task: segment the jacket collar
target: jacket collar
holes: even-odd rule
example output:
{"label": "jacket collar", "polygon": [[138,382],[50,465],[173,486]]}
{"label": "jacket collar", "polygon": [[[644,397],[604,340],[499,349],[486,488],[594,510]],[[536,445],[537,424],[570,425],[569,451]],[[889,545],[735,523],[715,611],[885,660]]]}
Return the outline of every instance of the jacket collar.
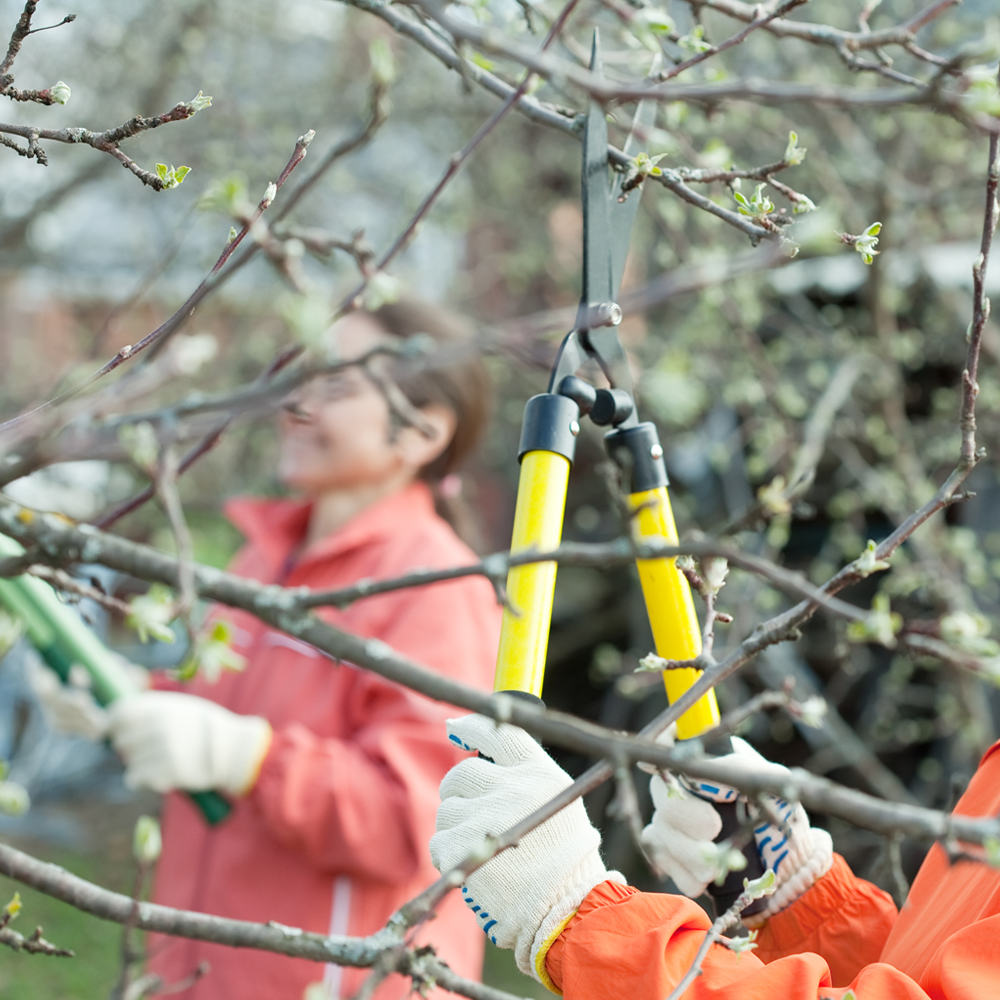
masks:
{"label": "jacket collar", "polygon": [[[298,557],[295,563],[297,569],[341,556],[348,551],[377,540],[396,535],[404,524],[408,529],[421,521],[435,516],[433,496],[425,482],[417,481],[398,492],[382,499],[360,512],[337,531],[316,543]],[[301,546],[305,537],[312,508],[312,501],[239,497],[226,502],[224,509],[226,515],[252,545],[275,566],[276,571],[290,562],[290,558]]]}

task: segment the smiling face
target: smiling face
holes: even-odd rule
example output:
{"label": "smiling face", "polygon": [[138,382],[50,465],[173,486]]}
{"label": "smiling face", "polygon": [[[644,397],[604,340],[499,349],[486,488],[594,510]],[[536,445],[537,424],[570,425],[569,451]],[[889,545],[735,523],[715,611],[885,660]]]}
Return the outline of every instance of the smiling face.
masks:
{"label": "smiling face", "polygon": [[[287,399],[280,420],[282,443],[278,470],[281,480],[291,488],[313,498],[330,492],[386,492],[404,487],[447,446],[454,429],[454,415],[444,406],[432,406],[421,409],[433,433],[430,437],[407,425],[393,433],[391,414],[385,396],[362,368],[348,368],[307,382]],[[377,347],[394,341],[374,320],[363,314],[354,314],[339,321],[333,329],[339,357],[345,360],[360,358]]]}

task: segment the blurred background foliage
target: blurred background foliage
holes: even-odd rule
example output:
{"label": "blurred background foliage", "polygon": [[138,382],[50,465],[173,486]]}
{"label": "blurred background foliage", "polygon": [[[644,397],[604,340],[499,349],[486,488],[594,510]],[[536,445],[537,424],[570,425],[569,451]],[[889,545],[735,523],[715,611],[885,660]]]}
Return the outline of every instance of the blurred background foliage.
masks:
{"label": "blurred background foliage", "polygon": [[[856,367],[851,395],[836,407],[811,488],[791,504],[775,503],[738,529],[738,543],[823,581],[928,498],[957,460],[959,394],[971,305],[971,269],[982,228],[987,139],[954,120],[911,106],[876,113],[844,107],[739,103],[708,107],[675,103],[661,106],[649,149],[674,167],[753,167],[780,159],[793,129],[808,155],[779,177],[817,204],[789,230],[802,251],[733,277],[726,264],[754,253],[743,234],[648,182],[624,284],[636,294],[662,276],[701,273],[697,286],[628,316],[620,330],[633,362],[641,413],[661,427],[681,535],[729,530],[764,487],[772,495],[790,475],[811,417],[837,374]],[[127,148],[142,165],[185,164],[193,169],[182,187],[156,195],[92,149],[52,146],[46,170],[0,149],[0,418],[9,417],[73,381],[168,317],[211,266],[231,221],[197,206],[213,185],[240,175],[254,201],[283,166],[298,134],[317,130],[307,165],[364,119],[370,86],[369,43],[385,38],[397,63],[392,115],[370,144],[335,166],[291,218],[346,239],[359,228],[375,249],[388,245],[458,150],[497,104],[369,15],[333,0],[177,0],[173,3],[91,1],[74,24],[29,39],[17,63],[19,86],[69,82],[74,95],[67,106],[5,108],[11,120],[102,128],[209,93],[214,104],[192,120],[145,134]],[[502,346],[489,360],[496,384],[495,420],[462,488],[480,518],[484,551],[503,549],[510,538],[521,410],[527,396],[544,388],[545,368],[569,320],[545,318],[577,302],[580,270],[579,144],[511,114],[450,186],[393,270],[411,292],[453,305]],[[796,642],[769,651],[719,690],[724,711],[791,675],[799,693],[822,692],[832,708],[824,730],[809,730],[778,712],[756,716],[746,734],[765,755],[879,793],[948,808],[997,734],[999,703],[994,686],[938,663],[848,639],[843,623],[819,615]],[[843,595],[865,608],[881,590],[908,621],[958,621],[955,645],[1000,660],[993,640],[1000,599],[1000,441],[1000,330],[988,323],[980,379],[978,440],[988,453],[969,483],[976,496],[936,517],[894,558],[892,572],[874,576]],[[637,729],[664,705],[660,680],[632,671],[653,645],[633,571],[560,570],[545,694],[548,704],[621,728]],[[152,402],[244,384],[300,332],[293,294],[260,255],[193,316],[184,334],[212,335],[219,353],[195,375],[159,390]],[[275,434],[268,419],[239,423],[181,482],[199,560],[224,567],[240,540],[220,512],[225,498],[241,493],[275,493]],[[67,845],[85,836],[89,812],[74,813],[62,753],[34,722],[10,656],[0,751],[35,795],[36,808],[0,830]],[[757,31],[741,46],[690,71],[685,80],[753,77],[871,87],[875,81],[846,69],[834,50]],[[28,501],[86,519],[143,483],[128,466],[88,463],[52,470],[10,488]],[[594,541],[622,531],[606,480],[600,433],[586,426],[570,486],[565,538]],[[989,0],[969,0],[923,29],[922,47],[993,67],[1000,20]],[[650,61],[643,39],[598,4],[584,2],[570,26],[567,54],[584,53],[590,24],[601,23],[610,68],[642,74]],[[787,600],[761,581],[734,571],[719,603],[736,621],[722,628],[716,644],[736,643]],[[883,840],[832,822],[836,845],[858,872],[899,894]],[[645,888],[655,885],[610,807],[610,786],[591,795],[591,813],[604,827],[609,862]],[[311,280],[334,300],[357,280],[347,255],[306,263]],[[129,537],[166,548],[173,544],[164,514],[151,503],[116,528]],[[528,37],[522,8],[510,0],[469,3],[467,15]],[[77,796],[123,797],[111,763],[101,759],[71,781]],[[815,0],[795,15],[855,30],[861,1]],[[868,268],[836,233],[858,233],[880,220],[880,254]],[[904,21],[924,4],[887,0],[873,14],[872,27]],[[717,42],[737,30],[736,22],[704,10],[705,37]],[[682,34],[693,27],[690,4],[669,0],[664,7]],[[612,108],[612,141],[622,142],[632,108]],[[904,843],[902,872],[912,877],[925,845]],[[581,99],[543,85],[535,96],[561,105]],[[706,190],[715,201],[735,209],[732,191],[720,183]],[[0,24],[13,25],[21,5],[2,0]],[[74,11],[61,3],[45,4],[46,24]],[[111,622],[111,634],[140,657],[132,638]],[[914,61],[902,52],[894,66],[910,73]],[[586,763],[564,753],[561,761],[576,772]],[[779,210],[792,205],[770,189]],[[995,265],[987,289],[1000,288]]]}

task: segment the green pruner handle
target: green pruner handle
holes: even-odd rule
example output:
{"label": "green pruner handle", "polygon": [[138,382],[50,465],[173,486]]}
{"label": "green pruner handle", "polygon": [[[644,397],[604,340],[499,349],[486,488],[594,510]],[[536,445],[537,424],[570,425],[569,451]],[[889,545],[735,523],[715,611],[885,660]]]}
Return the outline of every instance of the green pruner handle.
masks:
{"label": "green pruner handle", "polygon": [[191,801],[200,810],[206,822],[211,826],[218,825],[228,817],[232,810],[232,804],[218,792],[213,790],[193,791],[185,793]]}
{"label": "green pruner handle", "polygon": [[[72,666],[79,663],[87,672],[91,681],[91,690],[97,704],[106,705],[119,698],[137,692],[133,680],[119,662],[75,613],[61,601],[49,585],[36,577],[24,575],[10,578],[0,578],[0,604],[23,622],[26,635],[48,666],[66,683]],[[232,804],[216,791],[188,793],[210,825],[215,825],[225,819],[232,810]],[[0,557],[23,555],[23,547],[7,536],[0,533]]]}

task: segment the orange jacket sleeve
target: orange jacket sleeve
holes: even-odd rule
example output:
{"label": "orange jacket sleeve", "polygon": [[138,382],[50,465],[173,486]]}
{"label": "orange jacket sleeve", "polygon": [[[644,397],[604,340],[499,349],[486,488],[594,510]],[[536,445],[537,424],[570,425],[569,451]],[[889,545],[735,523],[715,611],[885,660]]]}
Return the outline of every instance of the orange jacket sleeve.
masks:
{"label": "orange jacket sleeve", "polygon": [[[251,796],[271,833],[283,844],[302,853],[317,869],[399,883],[414,877],[426,859],[427,844],[433,834],[440,779],[462,756],[444,737],[444,722],[456,709],[429,700],[366,671],[357,670],[344,711],[348,717],[349,738],[320,737],[298,723],[277,728]],[[489,685],[495,654],[496,601],[487,583],[460,581],[439,587],[407,592],[378,638],[419,663],[479,689]]]}
{"label": "orange jacket sleeve", "polygon": [[[546,969],[567,1000],[664,1000],[678,984],[692,964],[712,922],[697,904],[683,896],[648,893],[606,882],[594,888],[548,954]],[[857,1000],[930,1000],[931,995],[908,977],[888,965],[876,963],[861,970],[850,986],[833,987],[828,963],[816,953],[794,954],[765,964],[752,953],[738,956],[721,944],[713,944],[703,962],[702,973],[685,993],[684,1000],[840,1000],[852,989]],[[981,967],[968,974],[961,969],[962,959],[970,957],[967,949],[947,964],[961,986],[949,992],[933,993],[934,1000],[960,1000],[983,993],[968,993],[961,987],[980,983]]]}
{"label": "orange jacket sleeve", "polygon": [[840,985],[850,983],[862,968],[878,960],[897,916],[897,910],[890,896],[870,883],[856,877],[842,857],[835,854],[832,868],[794,903],[768,920],[759,931],[755,953],[765,964],[790,955],[811,952],[822,955],[829,966],[833,983]]}

